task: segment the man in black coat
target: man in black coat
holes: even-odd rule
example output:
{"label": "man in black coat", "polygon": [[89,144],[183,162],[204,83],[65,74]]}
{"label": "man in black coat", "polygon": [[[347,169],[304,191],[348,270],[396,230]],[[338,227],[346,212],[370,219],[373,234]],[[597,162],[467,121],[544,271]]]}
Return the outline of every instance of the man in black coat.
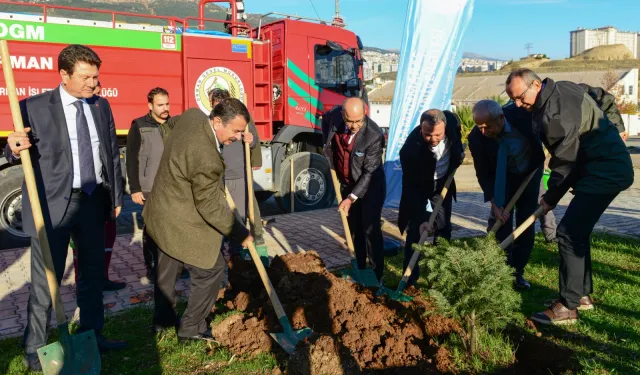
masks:
{"label": "man in black coat", "polygon": [[541,139],[551,156],[549,165],[552,171],[548,183],[549,188],[540,201],[546,212],[553,209],[571,187],[575,196],[571,201],[557,229],[558,246],[560,255],[560,271],[559,280],[560,298],[553,302],[547,310],[533,315],[532,319],[543,324],[566,324],[576,322],[578,315],[576,310],[594,308],[590,296],[593,290],[592,283],[590,244],[590,236],[595,225],[606,209],[619,193],[633,184],[634,174],[630,156],[617,128],[585,89],[577,84],[565,81],[555,82],[548,78],[543,81],[530,69],[518,69],[511,73],[506,82],[506,91],[515,104],[533,114],[533,128],[540,132]]}
{"label": "man in black coat", "polygon": [[[403,173],[402,178],[402,191],[399,211],[398,224],[401,234],[408,226],[404,256],[405,270],[413,253],[412,245],[418,242],[421,234],[425,230],[435,232],[434,243],[439,236],[450,241],[452,229],[451,223],[452,201],[456,194],[455,180],[453,181],[438,213],[433,228],[427,228],[428,215],[426,208],[428,201],[434,208],[438,201],[446,180],[451,173],[461,165],[464,156],[461,138],[460,120],[455,114],[449,111],[441,111],[437,109],[430,109],[422,114],[419,125],[408,136],[400,152],[400,159]],[[417,263],[409,280],[410,285],[415,284],[419,276],[419,268]]]}
{"label": "man in black coat", "polygon": [[[93,93],[97,83],[101,60],[93,50],[83,45],[70,45],[62,50],[58,57],[58,67],[62,82],[58,88],[20,101],[25,132],[15,132],[9,135],[5,153],[10,164],[20,163],[19,151],[28,149],[31,157],[53,262],[58,283],[63,279],[69,242],[72,237],[77,248],[78,260],[77,304],[80,309],[80,331],[94,330],[100,351],[126,347],[125,342],[106,339],[101,333],[104,323],[104,310],[102,298],[104,268],[105,220],[118,216],[123,203],[123,190],[119,151],[114,121],[109,102]],[[25,349],[24,364],[32,370],[42,370],[36,350],[46,344],[52,306],[41,248],[37,235],[28,192],[23,184],[23,221],[25,232],[31,236],[31,287],[28,305],[27,323],[23,340]]]}
{"label": "man in black coat", "polygon": [[[485,203],[490,201],[494,219],[488,225],[492,227],[496,219],[501,219],[504,223],[495,236],[500,242],[507,238],[513,230],[513,209],[508,213],[504,209],[527,176],[535,171],[534,175],[515,204],[516,227],[521,224],[534,213],[538,206],[539,189],[543,170],[544,154],[539,138],[532,132],[531,117],[530,113],[511,104],[502,108],[497,102],[490,100],[480,100],[473,108],[473,118],[476,125],[468,137],[468,144],[472,154],[477,178],[484,194]],[[515,268],[515,287],[521,289],[529,289],[530,285],[523,276],[534,244],[535,234],[535,226],[531,225],[507,250],[509,265]]]}
{"label": "man in black coat", "polygon": [[380,220],[386,193],[386,184],[382,162],[382,154],[384,146],[384,136],[377,124],[366,115],[365,104],[360,98],[349,98],[340,106],[334,108],[323,115],[322,125],[324,149],[324,154],[337,175],[340,183],[343,200],[338,207],[348,214],[348,222],[353,238],[358,267],[364,269],[368,258],[379,282],[382,277],[384,266],[383,239]]}

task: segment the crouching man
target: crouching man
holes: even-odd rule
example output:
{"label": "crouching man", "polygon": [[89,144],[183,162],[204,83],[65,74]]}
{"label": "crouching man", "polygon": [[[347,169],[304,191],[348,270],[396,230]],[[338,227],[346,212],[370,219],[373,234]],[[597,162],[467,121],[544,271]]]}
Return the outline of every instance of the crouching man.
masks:
{"label": "crouching man", "polygon": [[[225,264],[220,251],[223,236],[235,238],[245,246],[253,239],[243,224],[237,221],[227,205],[224,189],[224,163],[221,156],[221,146],[240,140],[249,120],[249,112],[242,102],[236,99],[228,99],[220,102],[212,111],[209,118],[198,109],[190,109],[181,115],[170,136],[166,141],[162,159],[155,179],[153,193],[146,202],[143,213],[148,232],[158,246],[157,280],[155,286],[155,308],[153,321],[156,332],[176,325],[178,340],[212,340],[211,332],[206,322],[217,297],[224,274]],[[175,284],[183,264],[190,271],[191,279],[190,292],[187,309],[180,320],[177,315],[175,296]]]}

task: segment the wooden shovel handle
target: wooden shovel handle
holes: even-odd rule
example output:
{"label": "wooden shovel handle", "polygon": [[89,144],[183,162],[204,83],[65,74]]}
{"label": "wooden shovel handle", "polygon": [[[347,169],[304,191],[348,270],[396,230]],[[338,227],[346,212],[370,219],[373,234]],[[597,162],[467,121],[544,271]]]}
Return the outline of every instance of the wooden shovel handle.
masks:
{"label": "wooden shovel handle", "polygon": [[[513,208],[515,204],[522,194],[535,174],[536,174],[537,170],[533,170],[527,177],[520,186],[514,195],[505,207],[504,210],[509,213]],[[491,229],[491,233],[496,233],[504,223],[501,219],[496,218],[496,221]]]}
{"label": "wooden shovel handle", "polygon": [[[249,251],[267,292],[274,307],[274,309],[279,319],[286,316],[286,315],[272,284],[269,278],[259,255],[252,241],[248,246]],[[227,187],[225,187],[225,192],[227,203],[237,220],[241,220],[235,204],[229,192]]]}
{"label": "wooden shovel handle", "polygon": [[499,245],[504,250],[510,245],[530,226],[543,214],[544,209],[541,205],[536,211],[519,226]]}
{"label": "wooden shovel handle", "polygon": [[[35,227],[40,245],[45,265],[45,270],[48,284],[52,298],[53,307],[56,317],[56,323],[60,325],[67,322],[56,276],[45,226],[34,173],[29,151],[28,149],[20,151],[20,158],[22,163],[29,199],[31,204]],[[6,40],[0,40],[0,57],[3,62],[2,66],[5,80],[15,132],[23,132],[24,128],[10,59],[8,44]]]}
{"label": "wooden shovel handle", "polygon": [[[254,233],[255,221],[254,195],[253,182],[253,178],[251,165],[250,152],[250,147],[249,143],[245,141],[244,143],[245,159],[245,164],[247,184],[247,191],[248,213],[250,225],[250,230],[252,234]],[[245,133],[249,132],[249,125],[246,126]]]}
{"label": "wooden shovel handle", "polygon": [[[347,214],[343,211],[339,209],[343,225],[348,248],[351,258],[355,260],[355,252],[350,230],[348,225]],[[340,190],[340,186],[338,180],[335,170],[331,167],[331,172],[334,188],[337,198],[338,202],[341,203],[343,199],[342,198]]]}

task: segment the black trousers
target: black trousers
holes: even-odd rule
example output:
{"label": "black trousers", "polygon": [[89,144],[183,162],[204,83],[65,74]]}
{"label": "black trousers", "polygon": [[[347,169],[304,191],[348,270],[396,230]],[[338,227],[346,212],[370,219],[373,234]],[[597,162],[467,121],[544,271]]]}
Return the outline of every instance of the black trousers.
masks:
{"label": "black trousers", "polygon": [[557,228],[558,247],[560,255],[559,282],[560,295],[566,307],[570,309],[578,308],[581,297],[589,295],[593,292],[591,255],[590,248],[590,236],[596,223],[609,205],[619,193],[605,195],[576,192]]}
{"label": "black trousers", "polygon": [[[453,195],[450,189],[442,202],[441,210],[437,213],[434,225],[436,229],[434,235],[434,243],[436,243],[438,238],[443,238],[449,242],[451,239],[452,229],[451,220]],[[418,243],[420,238],[419,228],[421,224],[428,220],[429,216],[426,211],[426,207],[421,207],[425,210],[425,214],[421,220],[411,220],[408,225],[407,235],[405,242],[403,268],[403,274],[408,266],[413,253],[412,245]],[[431,207],[435,209],[436,203],[442,199],[440,195],[446,181],[446,177],[434,181],[434,189],[429,200]],[[408,281],[408,285],[415,285],[419,277],[420,268],[417,262]]]}
{"label": "black trousers", "polygon": [[154,325],[169,327],[175,326],[178,319],[178,314],[176,309],[175,286],[184,265],[190,271],[190,293],[187,308],[182,316],[177,334],[183,337],[191,337],[209,330],[206,320],[217,298],[223,278],[225,269],[225,261],[221,252],[218,256],[215,265],[210,269],[204,269],[183,263],[176,259],[171,257],[159,249],[158,256],[157,278],[154,289],[155,307],[153,321]]}
{"label": "black trousers", "polygon": [[[104,213],[107,196],[107,192],[100,184],[91,196],[81,193],[70,194],[68,208],[59,225],[54,229],[47,229],[47,234],[57,280],[59,285],[64,275],[65,266],[70,238],[73,239],[77,252],[77,304],[80,309],[80,331],[93,330],[100,334],[104,323],[104,310],[102,302],[102,292],[104,277],[104,249],[105,237],[104,224],[105,220]],[[40,242],[37,238],[31,238],[31,285],[27,311],[27,325],[22,339],[26,354],[36,353],[37,349],[45,345],[47,341],[47,328],[50,323],[52,300],[46,277],[45,268]]]}
{"label": "black trousers", "polygon": [[[524,269],[528,263],[535,241],[535,226],[533,223],[506,250],[508,264],[515,268],[515,274],[522,276],[524,273]],[[540,182],[543,171],[539,169],[529,183],[515,204],[515,221],[516,227],[520,226],[523,222],[533,214],[539,206],[539,198]],[[509,174],[507,177],[506,202],[509,202],[526,176],[516,176]],[[502,225],[496,234],[496,239],[500,242],[504,241],[514,230],[513,222],[514,216],[514,210],[512,210],[508,221]],[[489,224],[489,228],[493,227],[496,219],[490,214]]]}
{"label": "black trousers", "polygon": [[[384,241],[381,228],[381,215],[385,197],[385,185],[372,183],[369,187],[364,197],[358,199],[351,206],[348,217],[348,223],[352,236],[356,258],[359,269],[366,269],[367,257],[379,282],[382,277],[384,269]],[[343,188],[342,194],[343,200],[351,193],[351,187]]]}

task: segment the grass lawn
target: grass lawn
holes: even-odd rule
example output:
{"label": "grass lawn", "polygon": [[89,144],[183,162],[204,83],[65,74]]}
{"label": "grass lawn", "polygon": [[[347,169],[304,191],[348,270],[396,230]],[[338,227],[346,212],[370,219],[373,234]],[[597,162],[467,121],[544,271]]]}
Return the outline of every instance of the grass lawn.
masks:
{"label": "grass lawn", "polygon": [[[532,284],[532,290],[522,292],[523,302],[522,309],[523,317],[521,326],[514,329],[535,336],[567,354],[565,374],[640,374],[640,240],[604,235],[593,235],[592,247],[595,292],[592,296],[596,304],[596,309],[582,313],[579,323],[575,326],[553,327],[538,327],[538,333],[526,324],[524,318],[542,309],[543,300],[557,297],[558,253],[555,246],[546,245],[538,235],[532,258],[525,275]],[[279,364],[275,356],[265,355],[250,359],[235,357],[223,348],[209,347],[203,343],[178,344],[175,333],[170,332],[156,336],[150,332],[151,312],[150,308],[136,308],[107,319],[105,332],[108,337],[121,338],[130,341],[130,350],[103,355],[103,374],[268,374]],[[21,362],[22,354],[18,338],[0,341],[0,374],[28,374]],[[384,283],[389,286],[397,285],[401,275],[402,255],[388,259]],[[523,349],[511,334],[511,339],[517,349]]]}

